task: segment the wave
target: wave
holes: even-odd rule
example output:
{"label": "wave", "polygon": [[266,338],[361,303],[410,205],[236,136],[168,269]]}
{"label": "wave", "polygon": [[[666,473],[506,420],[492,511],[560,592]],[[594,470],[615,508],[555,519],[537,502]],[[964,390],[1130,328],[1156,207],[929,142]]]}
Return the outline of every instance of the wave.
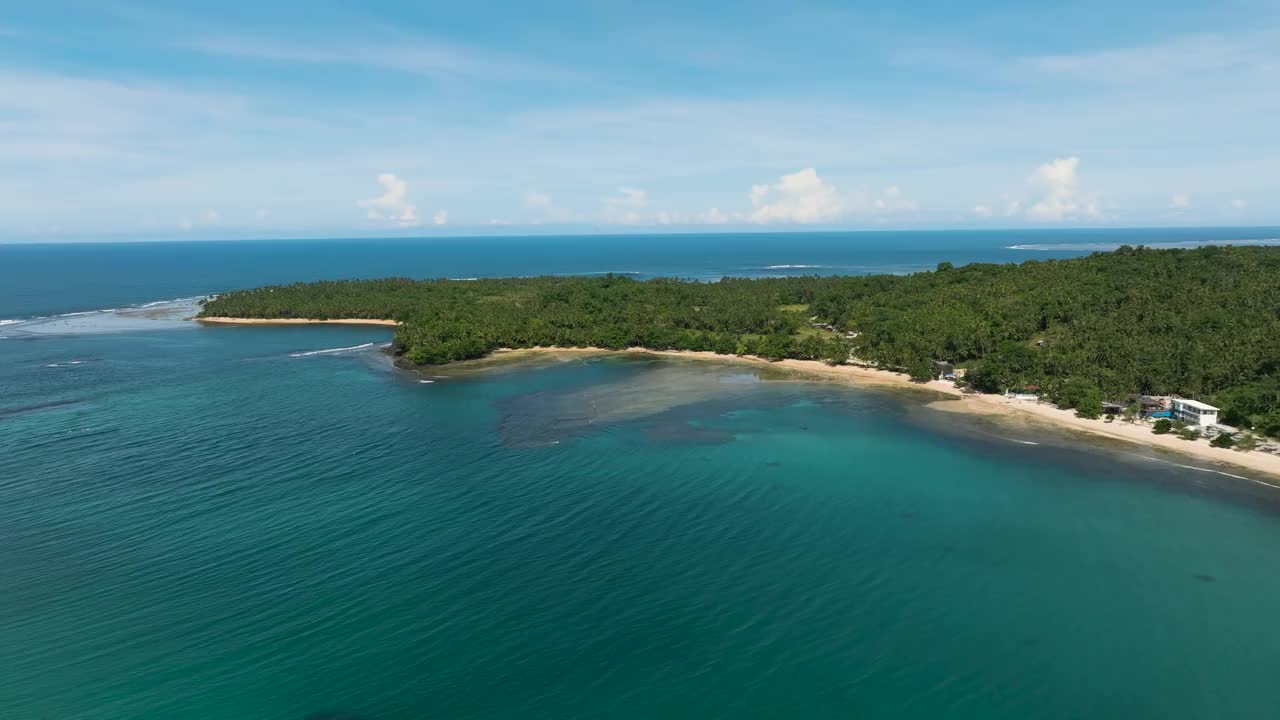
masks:
{"label": "wave", "polygon": [[436,382],[434,381],[436,380],[426,379],[421,379],[417,381],[420,384],[428,384]]}
{"label": "wave", "polygon": [[1213,240],[1199,240],[1125,243],[1117,242],[1077,243],[1044,243],[1018,244],[1006,246],[1008,250],[1031,251],[1113,251],[1125,245],[1134,246],[1140,245],[1147,248],[1164,249],[1193,248],[1208,246],[1263,246],[1280,245],[1280,238],[1265,238],[1261,239]]}
{"label": "wave", "polygon": [[84,364],[88,362],[84,360],[76,360],[74,361],[69,361],[58,363],[46,364],[45,367],[50,368],[54,368],[74,366]]}
{"label": "wave", "polygon": [[457,278],[447,278],[451,281],[459,281],[457,282],[466,281],[468,282],[473,281],[477,281],[480,279],[477,277],[459,277]]}
{"label": "wave", "polygon": [[304,357],[317,355],[330,354],[359,350],[373,347],[376,343],[370,342],[355,346],[309,351],[304,352],[290,353],[288,357]]}
{"label": "wave", "polygon": [[1142,457],[1148,460],[1185,469],[1193,470],[1201,472],[1221,475],[1235,479],[1244,480],[1272,487],[1280,487],[1272,483],[1256,478],[1234,474],[1220,470],[1179,463],[1143,455]]}
{"label": "wave", "polygon": [[827,265],[811,264],[779,264],[763,266],[761,269],[768,270],[791,269],[819,269],[832,267]]}
{"label": "wave", "polygon": [[213,297],[208,295],[199,295],[195,296],[166,299],[117,307],[102,308],[34,316],[12,319],[0,319],[0,326],[12,325],[64,318],[73,318],[101,314],[111,314],[128,313],[165,306],[179,306],[183,308],[193,303]]}
{"label": "wave", "polygon": [[193,301],[197,301],[214,297],[214,296],[197,295],[197,296],[184,297],[154,301],[134,306],[140,309],[150,308],[169,304],[188,303]]}

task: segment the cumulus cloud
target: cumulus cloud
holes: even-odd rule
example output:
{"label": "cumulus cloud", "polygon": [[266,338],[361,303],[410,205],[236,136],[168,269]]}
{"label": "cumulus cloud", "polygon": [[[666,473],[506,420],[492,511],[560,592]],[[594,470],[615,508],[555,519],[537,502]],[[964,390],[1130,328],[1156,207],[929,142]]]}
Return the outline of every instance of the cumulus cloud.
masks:
{"label": "cumulus cloud", "polygon": [[900,188],[894,184],[884,190],[882,194],[874,199],[873,206],[876,211],[885,212],[896,212],[913,211],[918,209],[918,204],[903,197]]}
{"label": "cumulus cloud", "polygon": [[410,226],[418,224],[417,207],[408,200],[408,183],[391,173],[384,173],[377,176],[377,182],[383,187],[383,195],[357,202],[358,206],[367,210],[368,218],[373,220],[390,221],[402,226]]}
{"label": "cumulus cloud", "polygon": [[717,208],[712,206],[708,211],[701,213],[695,217],[695,222],[702,224],[726,224],[732,220],[731,216]]}
{"label": "cumulus cloud", "polygon": [[805,224],[836,220],[844,213],[845,207],[835,187],[822,180],[814,168],[806,168],[797,172],[782,176],[777,184],[769,185],[754,185],[749,193],[753,209],[748,218],[753,223],[772,223],[777,222]]}
{"label": "cumulus cloud", "polygon": [[1171,209],[1180,210],[1186,209],[1190,207],[1190,199],[1188,195],[1179,193],[1171,196],[1168,207]]}
{"label": "cumulus cloud", "polygon": [[441,226],[448,224],[448,211],[443,209],[436,212],[432,217],[432,225]]}
{"label": "cumulus cloud", "polygon": [[1038,167],[1028,178],[1028,183],[1040,193],[1040,199],[1027,209],[1027,216],[1036,220],[1053,222],[1082,217],[1095,218],[1101,214],[1095,201],[1082,198],[1079,193],[1077,171],[1080,162],[1079,157],[1059,158]]}
{"label": "cumulus cloud", "polygon": [[647,205],[647,193],[642,189],[624,186],[617,188],[618,195],[606,199],[606,222],[635,225],[643,222],[639,210]]}
{"label": "cumulus cloud", "polygon": [[524,197],[524,206],[528,209],[533,209],[540,210],[548,208],[551,204],[551,198],[547,195],[543,193],[535,191],[527,191]]}
{"label": "cumulus cloud", "polygon": [[982,204],[977,204],[972,211],[976,217],[984,218],[988,218],[993,215],[993,211],[989,206]]}
{"label": "cumulus cloud", "polygon": [[638,208],[647,205],[647,195],[644,190],[636,188],[623,186],[618,188],[619,197],[610,198],[608,202],[611,206],[618,207],[627,207]]}
{"label": "cumulus cloud", "polygon": [[1231,207],[1236,210],[1242,210],[1247,207],[1247,203],[1242,199],[1238,198],[1231,201]]}
{"label": "cumulus cloud", "polygon": [[709,210],[688,215],[666,211],[660,211],[656,217],[656,224],[661,225],[715,225],[726,224],[735,220],[742,219],[738,215],[725,212],[716,207],[709,208]]}

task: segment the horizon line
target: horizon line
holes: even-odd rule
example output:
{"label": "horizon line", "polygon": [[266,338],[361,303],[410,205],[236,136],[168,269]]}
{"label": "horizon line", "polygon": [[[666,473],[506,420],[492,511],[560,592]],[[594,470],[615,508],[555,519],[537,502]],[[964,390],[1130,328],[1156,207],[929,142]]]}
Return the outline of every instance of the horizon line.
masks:
{"label": "horizon line", "polygon": [[751,228],[732,230],[671,229],[659,232],[645,229],[605,230],[594,228],[590,231],[559,231],[506,233],[502,232],[449,234],[444,232],[422,234],[376,233],[369,234],[261,235],[229,233],[221,238],[214,234],[191,236],[112,237],[51,239],[47,238],[29,239],[0,238],[0,245],[168,244],[232,242],[293,242],[344,241],[542,239],[556,237],[588,238],[593,237],[712,237],[790,235],[858,235],[924,233],[940,234],[955,233],[1085,233],[1107,231],[1177,231],[1181,230],[1212,231],[1280,232],[1280,225],[1207,225],[1099,225],[1064,227],[1021,226],[983,227],[961,226],[948,227],[815,229],[781,228],[767,230]]}

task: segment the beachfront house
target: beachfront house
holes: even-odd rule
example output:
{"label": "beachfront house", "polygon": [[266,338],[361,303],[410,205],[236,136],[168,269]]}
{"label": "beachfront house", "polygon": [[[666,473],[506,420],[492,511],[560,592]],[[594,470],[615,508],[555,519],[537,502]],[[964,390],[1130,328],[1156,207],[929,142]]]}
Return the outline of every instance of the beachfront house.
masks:
{"label": "beachfront house", "polygon": [[1219,408],[1198,401],[1180,398],[1172,398],[1172,415],[1174,419],[1183,421],[1189,425],[1203,427],[1217,425]]}

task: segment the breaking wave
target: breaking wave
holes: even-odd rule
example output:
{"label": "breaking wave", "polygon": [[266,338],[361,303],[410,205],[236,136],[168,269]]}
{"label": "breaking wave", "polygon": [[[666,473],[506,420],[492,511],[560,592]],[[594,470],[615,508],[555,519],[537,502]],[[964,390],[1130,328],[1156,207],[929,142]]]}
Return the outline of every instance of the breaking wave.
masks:
{"label": "breaking wave", "polygon": [[1082,243],[1044,243],[1018,244],[1006,246],[1008,250],[1035,251],[1113,251],[1125,245],[1135,246],[1140,245],[1147,248],[1162,249],[1196,248],[1206,246],[1261,246],[1280,245],[1280,238],[1266,238],[1262,239],[1214,240],[1199,240],[1127,243],[1117,242]]}
{"label": "breaking wave", "polygon": [[353,346],[292,353],[288,357],[303,357],[347,352],[365,349],[373,347],[376,343],[371,342]]}
{"label": "breaking wave", "polygon": [[105,333],[170,328],[192,327],[190,323],[181,322],[186,318],[198,312],[199,302],[207,296],[191,296],[150,302],[127,306],[78,311],[13,319],[0,320],[0,325],[9,331],[24,336]]}

